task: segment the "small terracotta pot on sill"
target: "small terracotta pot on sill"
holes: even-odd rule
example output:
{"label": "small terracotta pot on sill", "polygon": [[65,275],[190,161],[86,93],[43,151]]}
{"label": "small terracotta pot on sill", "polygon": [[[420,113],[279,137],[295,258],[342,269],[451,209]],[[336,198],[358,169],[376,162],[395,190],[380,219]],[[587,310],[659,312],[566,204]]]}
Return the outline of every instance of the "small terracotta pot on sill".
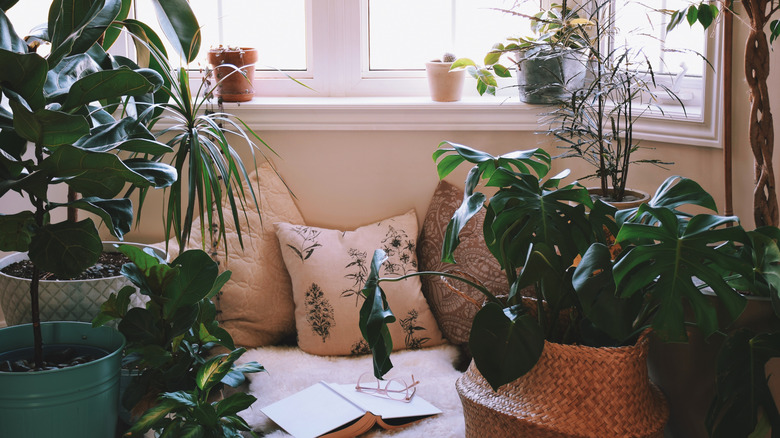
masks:
{"label": "small terracotta pot on sill", "polygon": [[258,59],[258,53],[256,49],[242,47],[233,49],[221,47],[214,49],[210,49],[207,55],[208,62],[212,69],[212,77],[216,85],[214,95],[226,102],[245,102],[251,100],[254,96],[254,81],[255,65]]}
{"label": "small terracotta pot on sill", "polygon": [[465,74],[465,70],[450,71],[453,62],[426,62],[426,69],[430,93],[433,101],[442,102],[449,102],[458,101],[461,99]]}

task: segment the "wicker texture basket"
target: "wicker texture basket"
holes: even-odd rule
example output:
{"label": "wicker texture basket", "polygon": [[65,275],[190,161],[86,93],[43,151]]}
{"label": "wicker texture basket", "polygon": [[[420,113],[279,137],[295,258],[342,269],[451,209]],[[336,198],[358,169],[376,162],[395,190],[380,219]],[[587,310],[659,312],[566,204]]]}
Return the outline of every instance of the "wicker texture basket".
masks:
{"label": "wicker texture basket", "polygon": [[537,438],[586,437],[600,438],[613,437],[663,437],[664,427],[669,415],[669,409],[659,389],[649,381],[646,362],[648,347],[647,336],[643,335],[635,346],[612,348],[599,348],[546,342],[543,353],[538,363],[529,373],[494,392],[473,364],[455,384],[464,408],[467,437],[512,436],[525,436]]}

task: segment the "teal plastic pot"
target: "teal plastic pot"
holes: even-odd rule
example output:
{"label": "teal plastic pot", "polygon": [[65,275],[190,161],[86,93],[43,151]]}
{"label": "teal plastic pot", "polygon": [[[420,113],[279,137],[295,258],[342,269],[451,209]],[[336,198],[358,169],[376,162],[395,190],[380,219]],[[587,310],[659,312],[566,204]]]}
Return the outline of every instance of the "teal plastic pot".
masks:
{"label": "teal plastic pot", "polygon": [[[0,372],[0,437],[13,437],[104,438],[115,436],[118,415],[119,381],[122,351],[125,345],[125,337],[116,330],[108,327],[92,328],[90,323],[76,322],[44,322],[42,326],[44,345],[70,345],[96,347],[108,352],[107,356],[91,362],[62,369],[28,373]],[[31,324],[0,329],[0,354],[32,346],[33,337]]]}

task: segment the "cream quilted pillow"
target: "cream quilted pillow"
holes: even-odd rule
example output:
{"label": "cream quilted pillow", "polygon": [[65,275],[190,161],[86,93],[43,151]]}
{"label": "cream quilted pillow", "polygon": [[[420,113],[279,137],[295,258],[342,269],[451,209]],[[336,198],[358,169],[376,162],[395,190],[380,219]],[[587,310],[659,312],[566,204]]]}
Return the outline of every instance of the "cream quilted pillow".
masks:
{"label": "cream quilted pillow", "polygon": [[[388,253],[388,260],[382,265],[381,276],[397,276],[417,271],[416,246],[418,225],[415,211],[347,232],[283,223],[277,224],[277,234],[281,245],[283,257],[292,279],[295,304],[295,317],[299,347],[307,353],[322,355],[349,355],[369,353],[368,346],[362,338],[358,325],[360,308],[365,297],[360,293],[366,280],[374,250],[382,248]],[[419,277],[414,277],[396,282],[384,282],[382,285],[397,321],[389,326],[395,349],[418,348],[438,345],[443,342],[443,337],[421,291]]]}
{"label": "cream quilted pillow", "polygon": [[[228,257],[226,261],[222,242],[218,242],[216,261],[220,262],[220,270],[230,269],[233,274],[217,297],[218,318],[220,325],[229,331],[237,345],[248,347],[256,347],[274,344],[295,333],[294,310],[291,282],[283,261],[273,224],[281,221],[296,224],[303,224],[303,219],[287,188],[268,163],[263,163],[249,179],[255,190],[255,194],[259,202],[262,218],[258,216],[248,191],[246,208],[248,223],[241,219],[244,247],[243,252],[239,243],[228,204],[223,207],[227,237]],[[201,248],[200,233],[194,233],[189,248]]]}

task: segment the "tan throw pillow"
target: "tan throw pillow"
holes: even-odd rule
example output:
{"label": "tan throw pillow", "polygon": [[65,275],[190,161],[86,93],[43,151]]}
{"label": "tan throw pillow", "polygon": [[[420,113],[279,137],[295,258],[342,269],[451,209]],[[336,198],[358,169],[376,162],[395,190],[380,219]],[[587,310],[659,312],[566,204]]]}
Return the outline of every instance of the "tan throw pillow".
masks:
{"label": "tan throw pillow", "polygon": [[[220,270],[231,269],[231,278],[222,289],[216,300],[220,325],[230,332],[236,344],[250,348],[276,344],[286,337],[290,337],[295,333],[294,308],[290,278],[282,259],[281,252],[273,224],[282,221],[295,224],[304,224],[303,219],[287,188],[267,162],[248,178],[259,202],[261,217],[258,217],[251,195],[246,187],[247,199],[246,211],[248,222],[241,216],[241,227],[244,249],[240,246],[228,203],[223,206],[227,236],[228,256],[226,261],[222,241],[217,248],[216,260],[220,262]],[[190,248],[201,248],[200,232],[193,232]],[[199,224],[192,228],[199,231]]]}
{"label": "tan throw pillow", "polygon": [[[446,181],[441,181],[436,189],[425,217],[418,246],[418,258],[421,271],[436,271],[459,270],[477,279],[493,293],[497,295],[508,294],[508,288],[506,278],[497,261],[488,249],[484,241],[483,228],[485,213],[484,208],[470,220],[460,233],[460,244],[453,254],[457,264],[442,263],[441,252],[444,236],[450,219],[463,200],[463,191]],[[445,337],[454,344],[468,344],[470,328],[478,307],[449,289],[439,276],[422,276],[422,290]],[[451,285],[475,300],[480,304],[484,302],[484,295],[477,290],[458,281],[450,281]]]}
{"label": "tan throw pillow", "polygon": [[[292,279],[295,304],[295,317],[299,348],[308,353],[322,355],[351,355],[369,353],[368,347],[359,330],[359,311],[364,299],[361,292],[368,274],[374,250],[382,248],[388,253],[388,260],[382,265],[381,276],[397,276],[417,271],[416,248],[418,226],[415,211],[347,232],[283,223],[275,224],[285,263]],[[390,328],[394,349],[429,347],[441,344],[444,339],[420,290],[420,282],[417,276],[397,282],[384,282],[382,286],[397,320]]]}

